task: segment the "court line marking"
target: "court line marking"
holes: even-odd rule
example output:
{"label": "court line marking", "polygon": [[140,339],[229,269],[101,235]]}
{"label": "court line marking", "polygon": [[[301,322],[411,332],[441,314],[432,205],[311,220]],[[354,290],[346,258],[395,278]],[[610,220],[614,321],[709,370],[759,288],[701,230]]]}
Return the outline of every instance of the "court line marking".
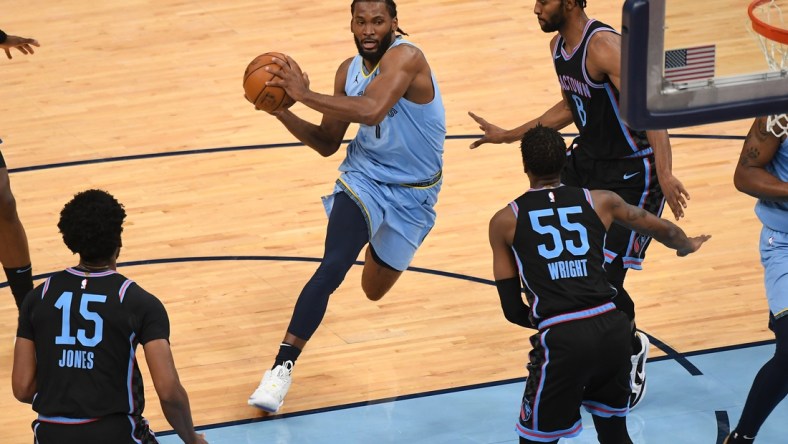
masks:
{"label": "court line marking", "polygon": [[[8,169],[9,174],[86,165],[159,158],[198,154],[204,154],[228,152],[297,147],[305,146],[300,142],[283,143],[209,148],[204,148],[167,152],[152,153],[93,159],[28,166]],[[683,134],[671,134],[670,138],[727,140],[744,140],[746,136],[726,135],[705,135]],[[478,139],[483,135],[447,135],[445,139],[450,140]],[[577,137],[578,133],[562,133],[562,137]],[[347,144],[351,140],[343,140],[341,144]]]}
{"label": "court line marking", "polygon": [[[118,268],[148,265],[153,265],[186,262],[242,261],[271,261],[308,262],[319,263],[323,259],[312,257],[286,256],[266,256],[245,255],[241,256],[202,256],[171,258],[150,259],[124,262],[117,263]],[[675,361],[693,376],[698,376],[704,373],[689,361],[686,357],[702,354],[741,348],[742,344],[682,353],[674,349],[655,337],[644,332],[648,335],[653,345],[664,352],[665,356],[648,359],[654,361],[668,359]],[[408,267],[408,271],[445,277],[493,286],[496,284],[493,280],[467,275],[451,272],[420,267]],[[34,280],[44,279],[59,271],[33,275]],[[744,343],[744,347],[753,344],[761,345],[776,343],[775,339],[753,343]],[[363,266],[365,262],[356,260],[353,265]],[[1,282],[0,288],[8,287],[8,282]]]}

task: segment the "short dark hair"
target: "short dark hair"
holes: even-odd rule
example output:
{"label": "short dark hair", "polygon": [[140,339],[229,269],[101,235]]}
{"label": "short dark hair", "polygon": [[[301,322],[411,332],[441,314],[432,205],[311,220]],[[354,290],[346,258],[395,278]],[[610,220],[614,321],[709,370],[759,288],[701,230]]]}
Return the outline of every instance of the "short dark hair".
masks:
{"label": "short dark hair", "polygon": [[566,161],[566,144],[559,132],[551,128],[537,124],[535,127],[527,131],[523,136],[521,142],[521,149],[524,166],[535,176],[548,176],[560,173]]}
{"label": "short dark hair", "polygon": [[[392,0],[353,0],[351,4],[351,14],[354,14],[355,10],[355,4],[363,2],[372,2],[385,3],[388,11],[392,19],[397,18],[397,9],[396,3]],[[403,35],[409,35],[398,27],[396,31]]]}
{"label": "short dark hair", "polygon": [[96,262],[111,259],[121,244],[122,225],[126,215],[124,208],[112,195],[103,190],[91,189],[76,194],[61,210],[58,227],[69,250],[80,255],[81,259],[88,262]]}

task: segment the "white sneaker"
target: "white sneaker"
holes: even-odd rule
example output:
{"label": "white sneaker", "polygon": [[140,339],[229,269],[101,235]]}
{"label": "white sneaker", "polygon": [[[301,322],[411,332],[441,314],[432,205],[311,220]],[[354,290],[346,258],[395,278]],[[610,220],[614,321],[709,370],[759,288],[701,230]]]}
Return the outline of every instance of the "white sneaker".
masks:
{"label": "white sneaker", "polygon": [[645,365],[648,357],[649,345],[650,343],[648,337],[644,333],[637,331],[636,333],[641,345],[641,350],[636,354],[631,356],[632,369],[630,375],[630,384],[632,392],[630,398],[630,410],[640,403],[646,392],[646,378]]}
{"label": "white sneaker", "polygon": [[282,405],[291,384],[292,380],[291,376],[293,367],[293,361],[287,361],[283,364],[266,371],[258,387],[248,399],[248,405],[256,407],[268,412],[273,413],[277,412]]}

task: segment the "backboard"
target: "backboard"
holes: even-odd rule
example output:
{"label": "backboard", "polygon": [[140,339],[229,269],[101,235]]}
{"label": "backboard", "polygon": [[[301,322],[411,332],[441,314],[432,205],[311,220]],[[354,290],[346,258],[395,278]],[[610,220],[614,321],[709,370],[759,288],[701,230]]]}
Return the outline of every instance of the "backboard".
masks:
{"label": "backboard", "polygon": [[[748,13],[749,2],[738,0],[717,0],[710,2],[679,0],[627,0],[623,8],[622,29],[622,51],[621,106],[622,116],[629,126],[638,129],[668,129],[750,117],[788,112],[788,72],[783,61],[769,65],[759,42],[759,35],[753,31],[753,22]],[[779,29],[786,29],[784,20],[788,18],[788,0],[758,0],[762,4],[772,4],[766,17],[761,4],[753,11],[759,19]],[[785,18],[778,14],[781,8]]]}

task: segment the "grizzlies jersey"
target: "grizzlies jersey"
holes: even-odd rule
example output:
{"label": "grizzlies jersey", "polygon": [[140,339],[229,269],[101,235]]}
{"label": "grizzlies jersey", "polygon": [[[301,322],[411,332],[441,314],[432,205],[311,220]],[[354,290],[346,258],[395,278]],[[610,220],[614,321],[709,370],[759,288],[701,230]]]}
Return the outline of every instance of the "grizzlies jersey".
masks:
{"label": "grizzlies jersey", "polygon": [[556,188],[531,189],[510,204],[517,218],[517,223],[512,247],[529,302],[534,320],[537,324],[546,318],[596,307],[610,302],[617,292],[606,280],[604,268],[604,248],[606,229],[593,208],[590,192],[582,188],[561,186]]}
{"label": "grizzlies jersey", "polygon": [[[361,124],[358,133],[348,146],[346,158],[338,169],[343,172],[358,171],[379,182],[393,184],[408,184],[429,182],[439,176],[442,169],[443,146],[446,134],[445,113],[439,88],[435,76],[431,73],[434,92],[434,99],[426,104],[417,104],[401,97],[394,105],[380,124],[371,126]],[[345,85],[345,94],[350,97],[363,95],[367,86],[379,73],[379,66],[370,73],[366,72],[361,55],[356,55],[350,64]],[[391,45],[392,48],[402,44],[413,45],[399,36]]]}
{"label": "grizzlies jersey", "polygon": [[[756,204],[755,211],[757,216],[766,227],[779,232],[788,233],[788,202],[784,201],[772,201],[760,199]],[[788,182],[788,139],[784,139],[778,148],[769,164],[766,165],[766,170],[784,182]]]}
{"label": "grizzlies jersey", "polygon": [[591,158],[608,160],[629,157],[642,157],[652,153],[645,131],[635,131],[626,126],[620,116],[618,104],[619,92],[607,76],[599,81],[591,78],[586,69],[587,48],[591,37],[598,32],[617,32],[605,24],[592,19],[587,22],[581,42],[574,50],[565,47],[565,40],[560,35],[553,51],[553,57],[558,80],[565,98],[572,112],[574,122],[579,131],[579,136],[576,142]]}
{"label": "grizzlies jersey", "polygon": [[137,345],[156,339],[169,339],[169,323],[166,311],[159,300],[116,271],[89,272],[74,268],[70,268],[53,275],[27,296],[20,312],[17,336],[34,341],[36,352],[36,375],[37,389],[32,408],[39,413],[39,420],[69,424],[77,420],[88,421],[115,414],[123,414],[140,418],[144,407],[143,383],[135,356]]}

